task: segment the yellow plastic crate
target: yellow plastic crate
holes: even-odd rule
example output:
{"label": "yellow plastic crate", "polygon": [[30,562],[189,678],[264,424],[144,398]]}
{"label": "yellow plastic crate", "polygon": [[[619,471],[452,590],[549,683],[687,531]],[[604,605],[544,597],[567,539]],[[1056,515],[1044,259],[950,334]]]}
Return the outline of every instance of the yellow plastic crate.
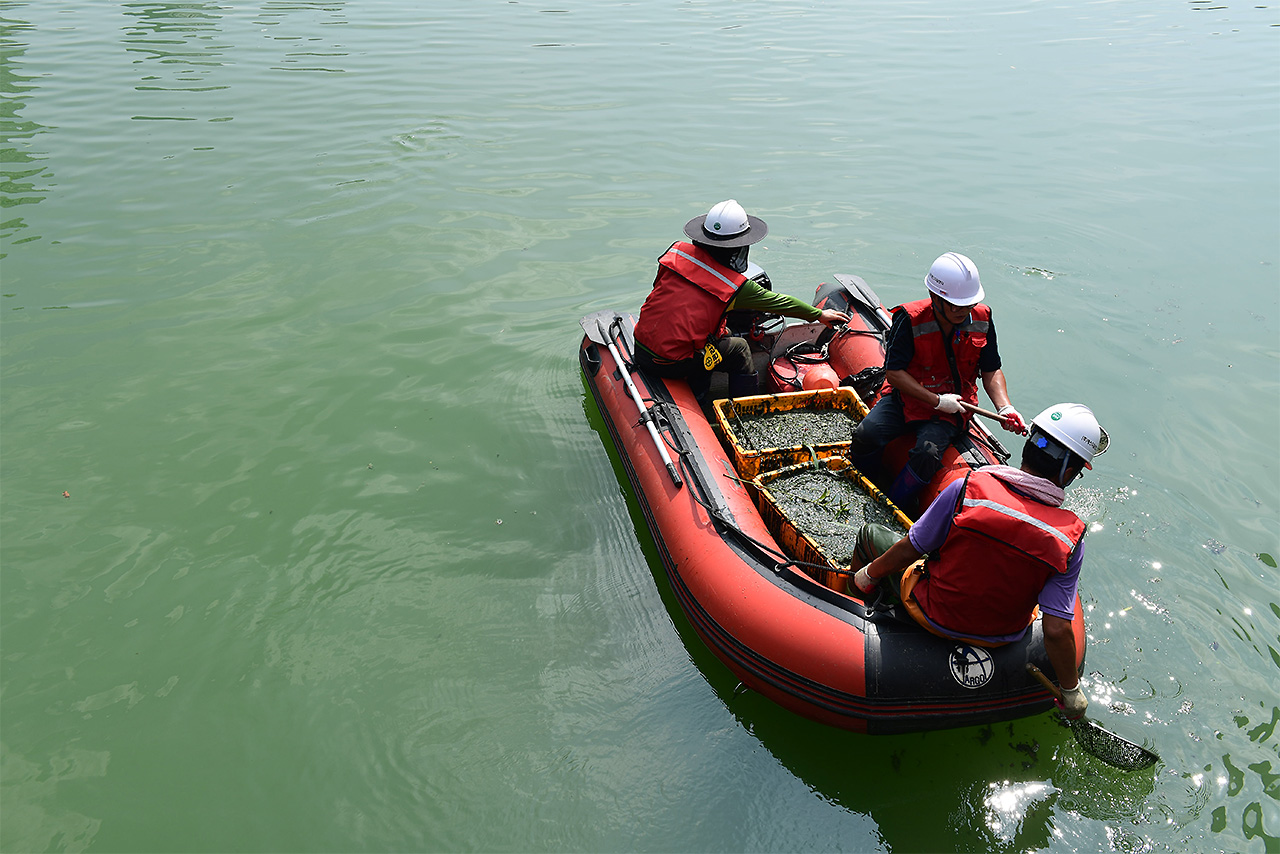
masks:
{"label": "yellow plastic crate", "polygon": [[[810,463],[799,464],[761,474],[753,480],[751,493],[765,524],[787,555],[807,565],[799,568],[822,584],[845,593],[845,581],[851,577],[848,563],[842,563],[808,535],[799,530],[778,504],[769,487],[781,480],[800,474],[816,466],[854,481],[858,489],[886,510],[903,531],[909,530],[912,524],[910,519],[844,457],[832,456]],[[851,527],[850,536],[855,536],[856,530]]]}
{"label": "yellow plastic crate", "polygon": [[762,472],[781,468],[817,457],[824,458],[845,453],[849,450],[850,441],[760,449],[745,447],[739,436],[742,417],[798,410],[827,411],[843,411],[857,424],[869,411],[856,393],[849,387],[834,388],[716,400],[713,405],[716,417],[716,426],[730,451],[739,476],[745,480],[753,479]]}

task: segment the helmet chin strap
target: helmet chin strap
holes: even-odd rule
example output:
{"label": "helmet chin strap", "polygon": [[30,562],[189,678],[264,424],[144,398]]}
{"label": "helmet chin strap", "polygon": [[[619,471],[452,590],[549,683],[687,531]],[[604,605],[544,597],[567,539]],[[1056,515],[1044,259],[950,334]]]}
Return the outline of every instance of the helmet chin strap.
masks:
{"label": "helmet chin strap", "polygon": [[1083,467],[1079,468],[1074,475],[1068,478],[1067,471],[1074,455],[1067,453],[1064,456],[1057,478],[1057,484],[1065,489],[1070,482],[1083,476],[1084,472]]}

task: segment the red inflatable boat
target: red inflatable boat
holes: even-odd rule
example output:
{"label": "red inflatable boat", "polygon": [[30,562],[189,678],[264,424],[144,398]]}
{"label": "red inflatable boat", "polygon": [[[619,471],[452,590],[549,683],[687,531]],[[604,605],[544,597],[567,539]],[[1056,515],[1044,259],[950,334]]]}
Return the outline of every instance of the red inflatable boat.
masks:
{"label": "red inflatable boat", "polygon": [[[608,441],[623,463],[681,608],[701,639],[746,687],[807,718],[854,731],[885,733],[967,726],[1016,718],[1050,710],[1053,698],[1026,672],[1028,662],[1050,672],[1039,618],[1020,641],[989,650],[924,632],[900,607],[862,601],[820,581],[796,556],[786,552],[758,508],[726,445],[683,381],[658,379],[634,367],[633,318],[608,311],[583,317],[579,359],[585,381],[608,429]],[[849,311],[853,320],[834,335],[819,324],[795,324],[770,330],[755,323],[749,333],[775,391],[792,390],[819,366],[823,385],[834,375],[870,405],[881,391],[887,314],[868,285],[855,276],[837,276],[837,283],[818,288],[815,304]],[[941,471],[920,497],[923,507],[949,482],[972,467],[1003,461],[1008,455],[980,425],[972,424],[969,436],[948,454]],[[1085,649],[1083,615],[1077,598],[1074,627],[1081,668]],[[885,456],[886,467],[901,466],[907,448],[890,446]]]}

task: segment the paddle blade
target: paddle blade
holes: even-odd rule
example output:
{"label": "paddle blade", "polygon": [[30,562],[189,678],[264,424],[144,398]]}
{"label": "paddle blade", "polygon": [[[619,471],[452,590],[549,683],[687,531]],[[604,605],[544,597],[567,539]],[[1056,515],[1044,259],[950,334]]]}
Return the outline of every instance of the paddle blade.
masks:
{"label": "paddle blade", "polygon": [[[1158,755],[1128,740],[1105,729],[1093,721],[1085,718],[1068,721],[1077,742],[1085,751],[1111,766],[1128,771],[1140,770],[1151,767],[1159,761]],[[1035,664],[1028,662],[1025,669],[1034,677],[1061,703],[1062,699],[1061,690],[1049,680]]]}
{"label": "paddle blade", "polygon": [[609,344],[607,329],[619,317],[614,311],[600,311],[583,317],[580,321],[580,325],[589,339],[600,346]]}
{"label": "paddle blade", "polygon": [[1160,760],[1157,754],[1103,728],[1091,720],[1083,718],[1069,722],[1076,740],[1085,751],[1111,766],[1126,771],[1136,771],[1151,767]]}

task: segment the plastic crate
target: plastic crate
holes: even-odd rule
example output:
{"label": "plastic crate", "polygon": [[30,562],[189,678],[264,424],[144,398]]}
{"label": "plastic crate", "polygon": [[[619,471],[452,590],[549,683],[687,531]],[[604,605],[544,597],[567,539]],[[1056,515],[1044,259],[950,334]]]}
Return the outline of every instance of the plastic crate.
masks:
{"label": "plastic crate", "polygon": [[[800,530],[780,507],[770,488],[774,483],[818,467],[854,481],[858,489],[886,510],[905,532],[912,524],[910,519],[844,457],[834,456],[807,463],[794,465],[761,474],[753,480],[752,496],[765,524],[788,556],[805,564],[800,569],[824,585],[845,593],[845,583],[851,576],[848,563],[841,563],[807,534]],[[854,536],[857,530],[850,530],[850,536]]]}
{"label": "plastic crate", "polygon": [[716,400],[713,405],[716,417],[716,425],[728,448],[739,476],[745,480],[753,479],[762,472],[781,468],[810,460],[814,457],[824,458],[848,452],[850,440],[809,445],[801,443],[786,447],[750,448],[743,440],[742,417],[759,416],[777,412],[804,410],[819,411],[844,411],[855,424],[867,415],[868,409],[850,387],[834,388]]}

